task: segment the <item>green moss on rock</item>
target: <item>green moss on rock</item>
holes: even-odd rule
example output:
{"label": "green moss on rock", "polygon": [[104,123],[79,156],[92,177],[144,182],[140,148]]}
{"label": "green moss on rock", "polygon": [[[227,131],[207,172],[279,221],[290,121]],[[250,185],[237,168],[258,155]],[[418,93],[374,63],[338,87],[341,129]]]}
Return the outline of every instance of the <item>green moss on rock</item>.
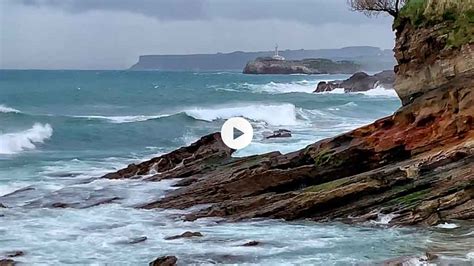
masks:
{"label": "green moss on rock", "polygon": [[474,42],[474,1],[444,0],[439,0],[435,1],[431,0],[409,0],[403,8],[401,9],[399,17],[394,21],[394,27],[397,28],[403,21],[407,21],[416,27],[429,27],[441,23],[448,22],[451,28],[447,33],[447,48],[452,47],[458,48],[467,43]]}

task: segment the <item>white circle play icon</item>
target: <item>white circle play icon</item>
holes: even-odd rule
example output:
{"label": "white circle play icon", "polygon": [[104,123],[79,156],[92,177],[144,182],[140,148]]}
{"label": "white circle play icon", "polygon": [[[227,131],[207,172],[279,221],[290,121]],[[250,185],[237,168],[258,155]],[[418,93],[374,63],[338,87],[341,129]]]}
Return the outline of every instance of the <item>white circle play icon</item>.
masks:
{"label": "white circle play icon", "polygon": [[252,126],[246,119],[239,117],[229,118],[222,126],[221,133],[222,139],[225,145],[232,149],[238,150],[244,148],[250,144],[253,138],[253,130]]}

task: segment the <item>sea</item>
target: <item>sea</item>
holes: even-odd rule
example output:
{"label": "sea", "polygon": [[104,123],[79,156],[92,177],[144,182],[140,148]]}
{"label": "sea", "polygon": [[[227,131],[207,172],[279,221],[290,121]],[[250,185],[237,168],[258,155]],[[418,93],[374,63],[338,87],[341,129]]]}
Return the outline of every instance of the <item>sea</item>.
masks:
{"label": "sea", "polygon": [[[243,117],[250,120],[255,130],[252,144],[232,155],[238,157],[259,154],[277,150],[286,153],[300,149],[319,140],[334,136],[392,114],[402,105],[395,92],[381,87],[362,93],[345,93],[340,89],[327,93],[313,93],[318,82],[348,78],[348,75],[246,75],[233,71],[193,72],[138,71],[0,70],[0,203],[8,208],[0,208],[0,258],[13,251],[23,251],[24,255],[13,258],[19,262],[36,265],[146,265],[158,256],[175,255],[181,264],[304,265],[370,265],[398,257],[423,256],[426,251],[438,253],[442,259],[461,265],[471,265],[474,261],[474,228],[472,223],[452,222],[431,227],[387,227],[391,215],[381,215],[377,221],[358,225],[260,219],[229,223],[219,218],[208,218],[190,222],[183,221],[182,216],[191,210],[144,210],[135,207],[160,198],[173,189],[177,180],[150,182],[139,180],[102,180],[102,175],[190,144],[206,134],[219,131],[225,120],[232,117]],[[264,139],[264,133],[279,129],[291,129],[293,137],[284,139]],[[199,231],[204,237],[190,239],[164,240],[167,236],[180,234],[186,231]],[[71,208],[51,208],[53,202],[67,203]],[[254,247],[242,247],[248,241],[258,241],[262,244]],[[95,205],[99,201],[108,198],[116,199],[107,204]],[[421,263],[417,258],[412,263]]]}

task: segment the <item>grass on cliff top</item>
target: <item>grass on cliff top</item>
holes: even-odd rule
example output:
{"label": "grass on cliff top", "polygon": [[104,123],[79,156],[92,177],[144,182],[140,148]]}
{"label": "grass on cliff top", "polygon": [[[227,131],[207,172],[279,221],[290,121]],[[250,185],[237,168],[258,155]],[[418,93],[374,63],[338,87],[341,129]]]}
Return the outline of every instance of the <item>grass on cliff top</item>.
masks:
{"label": "grass on cliff top", "polygon": [[401,20],[408,19],[413,26],[420,27],[429,26],[448,21],[452,23],[452,30],[448,31],[447,47],[459,47],[464,44],[474,42],[474,0],[409,0],[400,12],[399,18],[396,19],[394,26],[397,26]]}

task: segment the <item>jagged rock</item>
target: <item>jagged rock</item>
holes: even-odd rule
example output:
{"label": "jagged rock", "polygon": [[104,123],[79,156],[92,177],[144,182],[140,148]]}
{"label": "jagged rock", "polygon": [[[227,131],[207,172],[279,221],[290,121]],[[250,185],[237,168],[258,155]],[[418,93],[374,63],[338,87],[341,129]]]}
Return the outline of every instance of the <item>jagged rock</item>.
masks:
{"label": "jagged rock", "polygon": [[278,138],[287,138],[292,137],[291,131],[289,130],[284,129],[280,129],[272,132],[264,132],[263,134],[265,139]]}
{"label": "jagged rock", "polygon": [[241,246],[249,247],[253,246],[257,246],[261,244],[259,241],[251,241],[249,242],[244,244]]}
{"label": "jagged rock", "polygon": [[173,256],[162,256],[164,257],[159,257],[153,261],[148,264],[151,266],[172,266],[176,265],[177,261],[177,257]]}
{"label": "jagged rock", "polygon": [[337,88],[339,88],[341,81],[332,81],[330,82],[323,81],[319,82],[315,91],[314,91],[315,93],[328,92],[332,91]]}
{"label": "jagged rock", "polygon": [[0,259],[0,266],[12,266],[16,265],[16,262],[14,260],[10,259]]}
{"label": "jagged rock", "polygon": [[341,61],[335,62],[328,59],[315,59],[293,60],[276,60],[270,57],[262,57],[252,61],[248,62],[243,71],[244,74],[352,74],[359,70],[360,66],[350,61]]}
{"label": "jagged rock", "polygon": [[192,232],[188,231],[184,233],[183,234],[169,237],[166,237],[165,240],[173,240],[183,238],[201,237],[204,236],[199,232]]}
{"label": "jagged rock", "polygon": [[212,162],[216,160],[230,159],[233,151],[224,144],[219,133],[215,133],[202,137],[201,139],[187,147],[184,147],[167,154],[142,163],[137,165],[133,164],[124,169],[105,175],[104,178],[113,179],[131,178],[135,176],[140,176],[147,175],[151,173],[158,173],[147,179],[157,181],[164,179],[173,178],[182,178],[191,176],[208,171],[212,166]]}
{"label": "jagged rock", "polygon": [[393,89],[393,85],[395,81],[395,75],[394,71],[386,70],[371,76],[366,73],[362,72],[358,72],[353,75],[348,79],[342,81],[338,80],[326,82],[326,81],[319,82],[315,91],[315,93],[328,92],[338,88],[343,88],[345,93],[352,92],[356,92],[367,91],[373,89],[378,85],[382,86],[386,89]]}
{"label": "jagged rock", "polygon": [[366,91],[370,90],[374,88],[376,83],[377,83],[377,79],[373,76],[371,76],[363,72],[358,72],[353,75],[348,79],[342,82],[340,85],[341,88],[344,88],[345,92],[351,92]]}

